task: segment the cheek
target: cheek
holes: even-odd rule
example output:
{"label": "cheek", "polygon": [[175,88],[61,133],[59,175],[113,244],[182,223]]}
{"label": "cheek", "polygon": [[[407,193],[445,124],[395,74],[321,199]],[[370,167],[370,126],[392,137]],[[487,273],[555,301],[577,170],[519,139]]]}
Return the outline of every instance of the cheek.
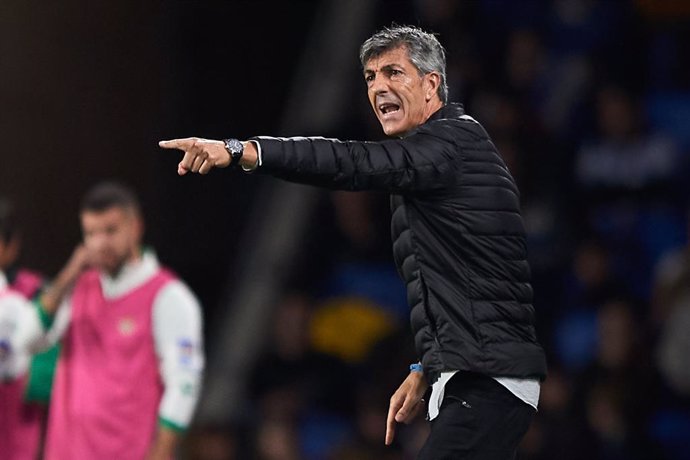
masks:
{"label": "cheek", "polygon": [[84,237],[83,240],[83,244],[88,251],[92,252],[98,249],[99,244],[98,243],[98,239],[92,236],[90,237]]}
{"label": "cheek", "polygon": [[370,105],[374,110],[376,113],[375,106],[375,94],[372,93],[374,92],[368,91],[368,98]]}
{"label": "cheek", "polygon": [[126,232],[121,232],[114,236],[112,240],[112,245],[116,249],[118,253],[123,253],[128,251],[129,247],[129,243],[131,240],[131,236]]}

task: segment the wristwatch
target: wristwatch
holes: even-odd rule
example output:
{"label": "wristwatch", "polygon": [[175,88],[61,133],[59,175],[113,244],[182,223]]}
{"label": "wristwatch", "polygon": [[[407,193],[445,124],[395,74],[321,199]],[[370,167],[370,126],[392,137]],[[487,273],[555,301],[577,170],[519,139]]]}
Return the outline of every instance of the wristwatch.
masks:
{"label": "wristwatch", "polygon": [[236,167],[243,155],[244,145],[237,139],[232,138],[228,139],[223,140],[225,147],[231,158],[230,167]]}

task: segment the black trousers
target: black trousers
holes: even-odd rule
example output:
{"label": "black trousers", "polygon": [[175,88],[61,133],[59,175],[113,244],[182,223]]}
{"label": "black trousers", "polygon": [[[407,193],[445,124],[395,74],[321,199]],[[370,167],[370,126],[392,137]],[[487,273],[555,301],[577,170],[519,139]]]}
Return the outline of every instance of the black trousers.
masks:
{"label": "black trousers", "polygon": [[458,372],[447,382],[442,405],[439,414],[431,423],[431,432],[419,455],[417,460],[511,460],[515,458],[517,446],[526,432],[535,413],[533,408],[519,399],[493,378],[474,373]]}

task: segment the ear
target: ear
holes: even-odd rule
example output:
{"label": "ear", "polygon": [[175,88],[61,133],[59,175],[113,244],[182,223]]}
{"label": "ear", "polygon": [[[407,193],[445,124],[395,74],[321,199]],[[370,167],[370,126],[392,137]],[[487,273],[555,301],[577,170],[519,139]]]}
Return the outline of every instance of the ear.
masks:
{"label": "ear", "polygon": [[441,83],[441,78],[439,74],[435,72],[430,72],[424,76],[424,85],[425,99],[427,102],[431,101],[434,97],[438,97],[438,89]]}
{"label": "ear", "polygon": [[145,224],[143,218],[138,212],[135,217],[135,221],[137,236],[140,242],[144,239],[143,238],[145,231]]}
{"label": "ear", "polygon": [[144,225],[143,217],[138,210],[127,210],[126,212],[128,213],[127,218],[130,219],[132,235],[131,235],[137,245],[139,245],[143,239],[144,231],[145,230]]}

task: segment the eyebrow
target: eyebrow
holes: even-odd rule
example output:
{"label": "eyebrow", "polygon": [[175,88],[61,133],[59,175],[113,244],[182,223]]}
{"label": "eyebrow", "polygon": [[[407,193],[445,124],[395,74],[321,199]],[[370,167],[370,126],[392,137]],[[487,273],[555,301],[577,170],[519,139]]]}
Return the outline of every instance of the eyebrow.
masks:
{"label": "eyebrow", "polygon": [[[401,65],[396,63],[391,63],[393,64],[388,64],[384,66],[378,71],[383,72],[393,70],[395,66],[399,69],[403,69]],[[373,70],[369,69],[364,69],[364,75],[372,74],[377,73]]]}

